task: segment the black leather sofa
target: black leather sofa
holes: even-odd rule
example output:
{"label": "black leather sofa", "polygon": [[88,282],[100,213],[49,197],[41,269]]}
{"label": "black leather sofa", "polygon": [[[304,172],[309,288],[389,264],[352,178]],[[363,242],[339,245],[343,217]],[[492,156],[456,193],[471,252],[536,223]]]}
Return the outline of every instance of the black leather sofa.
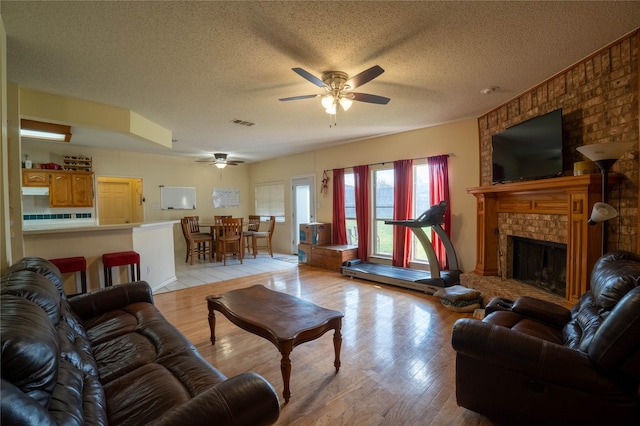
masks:
{"label": "black leather sofa", "polygon": [[0,331],[2,342],[0,405],[2,425],[263,425],[274,424],[279,415],[279,401],[276,391],[265,379],[255,373],[244,373],[228,379],[203,359],[192,344],[155,309],[149,285],[143,281],[120,285],[67,298],[63,289],[59,271],[53,264],[41,258],[24,258],[11,267],[1,279]]}
{"label": "black leather sofa", "polygon": [[591,275],[590,289],[571,310],[537,299],[521,297],[511,303],[487,304],[487,314],[483,321],[466,318],[458,320],[453,327],[452,344],[456,352],[456,393],[458,405],[480,413],[501,424],[526,425],[638,425],[640,369],[640,255],[628,252],[617,251],[606,254],[597,261]]}

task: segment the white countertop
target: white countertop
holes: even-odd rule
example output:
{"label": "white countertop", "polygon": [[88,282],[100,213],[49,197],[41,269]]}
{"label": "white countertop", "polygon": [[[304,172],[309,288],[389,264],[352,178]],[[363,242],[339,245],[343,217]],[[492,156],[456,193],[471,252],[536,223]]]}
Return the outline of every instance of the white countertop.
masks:
{"label": "white countertop", "polygon": [[82,232],[99,232],[123,230],[132,230],[132,232],[136,232],[136,230],[144,230],[156,227],[172,226],[180,221],[176,220],[168,220],[166,221],[155,221],[138,223],[134,223],[110,225],[80,224],[68,224],[62,225],[58,224],[38,225],[25,226],[23,229],[23,234],[26,235],[50,234],[57,233]]}

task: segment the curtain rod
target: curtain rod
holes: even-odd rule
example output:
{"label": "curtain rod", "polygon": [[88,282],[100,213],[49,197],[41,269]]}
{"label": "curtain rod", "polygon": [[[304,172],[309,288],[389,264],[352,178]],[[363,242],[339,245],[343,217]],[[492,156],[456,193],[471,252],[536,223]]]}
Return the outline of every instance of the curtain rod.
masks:
{"label": "curtain rod", "polygon": [[[367,166],[384,165],[388,163],[393,163],[393,161],[387,161],[385,162],[379,162],[375,163],[367,164]],[[413,160],[418,160],[427,159],[430,157],[420,157],[416,158],[411,159]],[[449,153],[445,154],[442,154],[450,157],[454,157],[456,155],[453,153]],[[341,167],[344,169],[352,168],[356,166],[349,166],[347,167]],[[335,170],[333,169],[325,169],[324,171],[326,172]]]}

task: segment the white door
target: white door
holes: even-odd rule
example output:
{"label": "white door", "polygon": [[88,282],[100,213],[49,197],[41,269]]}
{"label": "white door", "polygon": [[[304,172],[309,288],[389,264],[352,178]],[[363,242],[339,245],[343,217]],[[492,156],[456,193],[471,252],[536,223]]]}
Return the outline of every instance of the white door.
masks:
{"label": "white door", "polygon": [[315,176],[296,177],[292,178],[292,193],[291,200],[292,204],[291,208],[292,216],[292,253],[297,253],[300,235],[299,230],[301,224],[315,221]]}

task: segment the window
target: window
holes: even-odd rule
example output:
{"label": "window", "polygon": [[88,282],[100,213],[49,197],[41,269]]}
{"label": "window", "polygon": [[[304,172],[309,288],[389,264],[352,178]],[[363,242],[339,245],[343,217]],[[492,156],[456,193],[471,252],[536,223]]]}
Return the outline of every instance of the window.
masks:
{"label": "window", "polygon": [[273,182],[271,183],[265,183],[257,184],[255,188],[255,214],[262,216],[275,216],[277,222],[284,222],[285,209],[284,194],[284,182]]}
{"label": "window", "polygon": [[373,215],[372,220],[372,243],[373,247],[372,256],[391,258],[393,254],[393,225],[386,225],[384,220],[393,220],[394,208],[394,173],[393,168],[373,170],[373,177],[372,181],[374,186],[372,201],[373,207],[372,211]]}
{"label": "window", "polygon": [[[418,217],[426,210],[430,207],[429,180],[429,173],[427,163],[415,164],[413,167],[413,177],[414,181],[413,186],[413,193],[414,219]],[[427,263],[428,261],[425,251],[418,239],[412,233],[412,240],[411,261]],[[432,232],[427,232],[430,230],[424,230],[430,240]]]}
{"label": "window", "polygon": [[354,174],[345,172],[344,177],[345,192],[344,196],[345,200],[345,216],[346,222],[347,244],[358,246],[357,224],[355,202],[355,182]]}
{"label": "window", "polygon": [[[394,196],[394,172],[392,168],[379,168],[371,171],[373,188],[371,200],[372,227],[371,232],[373,237],[372,242],[371,255],[375,257],[391,258],[393,254],[393,225],[384,224],[385,220],[393,220]],[[426,161],[419,162],[419,159],[413,167],[413,220],[430,207],[429,182],[429,171]],[[353,173],[345,173],[344,179],[345,185],[345,213],[348,244],[357,245],[358,241],[356,226],[357,222],[355,206],[355,185]],[[411,262],[418,263],[429,263],[424,248],[412,232]],[[431,237],[429,230],[425,230],[427,237]]]}

